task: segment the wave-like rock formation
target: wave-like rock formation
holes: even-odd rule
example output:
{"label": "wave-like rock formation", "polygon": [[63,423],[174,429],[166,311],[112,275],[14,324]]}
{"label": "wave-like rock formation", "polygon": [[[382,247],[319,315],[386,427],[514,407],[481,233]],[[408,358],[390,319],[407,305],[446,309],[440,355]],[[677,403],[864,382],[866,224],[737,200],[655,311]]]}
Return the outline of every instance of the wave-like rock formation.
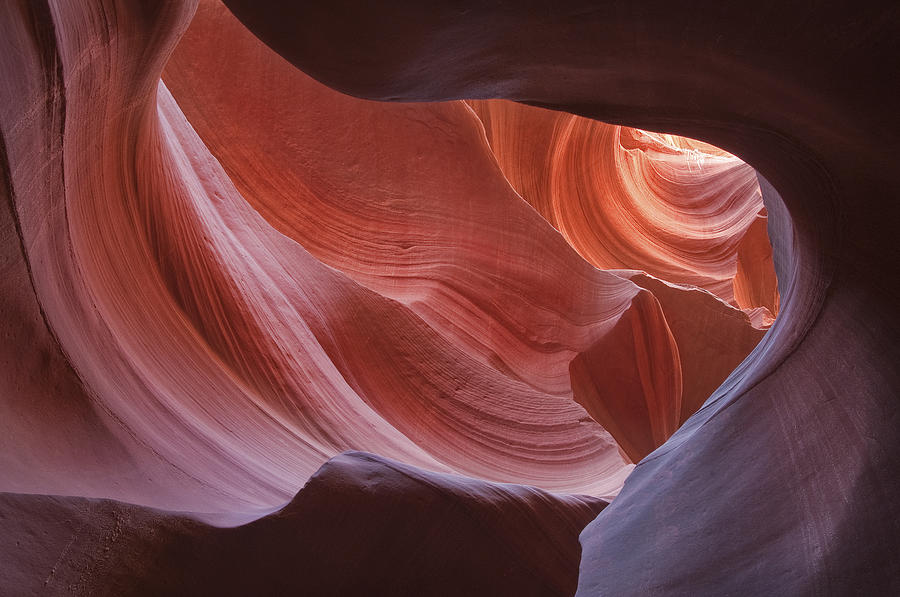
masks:
{"label": "wave-like rock formation", "polygon": [[[496,162],[497,150],[485,142],[484,124],[465,103],[390,105],[365,102],[336,93],[309,78],[273,53],[216,4],[203,4],[167,66],[164,78],[193,126],[249,202],[280,232],[298,241],[320,259],[377,292],[404,303],[447,340],[466,347],[486,365],[545,394],[572,397],[569,362],[608,335],[610,315],[602,310],[616,304],[608,294],[621,283],[586,266],[521,200]],[[756,343],[736,354],[708,352],[707,372],[716,382],[689,401],[693,412]],[[678,378],[680,362],[665,326],[649,325],[648,340],[660,346],[654,367]],[[758,187],[753,170],[732,157],[728,166],[752,177],[751,193],[729,208],[750,223],[759,207]],[[633,351],[618,346],[631,376],[639,377],[640,360]],[[661,395],[666,404],[680,402],[681,380]],[[654,449],[678,426],[679,420],[666,433],[648,440]],[[729,333],[717,328],[710,332],[724,344]],[[605,376],[610,388],[616,386],[617,371]],[[629,242],[639,247],[646,239],[633,235]],[[636,306],[644,319],[657,314]],[[762,337],[748,325],[747,334]],[[522,107],[540,115],[544,110]],[[613,391],[607,400],[620,400]]]}
{"label": "wave-like rock formation", "polygon": [[[335,25],[346,6],[332,3],[303,10],[231,0],[229,4],[258,35],[288,59],[323,82],[354,95],[396,100],[506,97],[645,129],[660,129],[708,141],[744,159],[760,172],[781,299],[778,321],[751,355],[672,438],[635,468],[620,496],[583,532],[580,594],[805,594],[892,593],[898,590],[900,567],[895,557],[900,507],[898,402],[897,341],[894,231],[899,214],[891,159],[896,154],[897,92],[885,75],[898,68],[898,13],[892,3],[805,5],[766,2],[727,7],[705,1],[691,8],[656,1],[638,4],[532,3],[518,9],[440,3],[426,8],[398,0],[371,10],[356,3],[352,18]],[[339,54],[321,51],[336,44],[343,48]]]}
{"label": "wave-like rock formation", "polygon": [[[518,192],[567,238],[583,257],[601,269],[636,268],[672,282],[699,286],[744,309],[765,308],[770,312],[768,324],[777,312],[777,290],[771,263],[766,263],[766,248],[771,252],[765,228],[765,215],[755,171],[742,161],[714,147],[693,140],[607,124],[575,115],[539,109],[512,102],[479,101],[471,103],[483,122],[493,150],[504,173]],[[753,257],[741,268],[740,254]]]}
{"label": "wave-like rock formation", "polygon": [[[322,231],[321,239],[340,239],[353,260],[374,262],[395,293],[369,281],[370,288],[316,258],[300,244],[268,223],[239,192],[189,124],[158,76],[192,14],[190,7],[166,6],[151,15],[99,6],[59,7],[63,14],[42,13],[26,5],[7,39],[42,66],[23,59],[9,64],[7,79],[23,81],[6,89],[4,129],[12,226],[8,237],[20,288],[34,288],[21,299],[34,328],[43,320],[46,346],[35,355],[27,387],[9,392],[51,393],[39,368],[51,368],[72,386],[60,389],[77,415],[96,417],[59,436],[85,439],[77,445],[45,447],[44,411],[30,403],[18,405],[34,422],[23,429],[10,417],[9,453],[18,455],[3,473],[9,490],[108,497],[159,507],[244,514],[283,504],[328,457],[360,447],[430,469],[460,472],[491,480],[534,484],[552,490],[614,495],[629,470],[612,437],[572,399],[567,362],[607,334],[641,291],[632,282],[589,266],[511,190],[495,166],[476,119],[463,103],[418,110],[421,118],[458,118],[447,135],[459,144],[454,152],[435,152],[431,189],[406,176],[392,182],[413,189],[408,198],[380,187],[377,164],[357,173],[330,199],[335,226],[348,225],[344,235]],[[409,119],[414,130],[398,130],[393,143],[447,141],[414,118],[374,109],[388,128]],[[321,168],[299,171],[313,182],[326,175],[329,161],[352,158],[352,148],[326,144],[330,153],[313,156]],[[371,184],[381,205],[352,220],[346,199]],[[201,29],[224,17],[247,42],[256,41],[219,5],[209,4],[196,22]],[[430,190],[443,210],[418,220],[413,218],[421,192]],[[263,185],[277,178],[253,174],[268,152],[254,146],[262,157],[231,177]],[[244,195],[283,202],[286,196],[249,188]],[[119,454],[120,462],[93,458],[97,449]],[[365,121],[365,103],[355,101],[348,109]],[[334,119],[350,122],[349,113],[331,105]],[[443,166],[460,160],[468,178]],[[78,471],[81,459],[97,462],[95,471]],[[36,26],[55,32],[50,40],[37,37]],[[365,251],[381,237],[388,249]],[[91,439],[95,425],[104,430],[97,442]],[[419,160],[397,149],[395,158]],[[482,209],[471,200],[480,189]],[[114,12],[123,25],[108,23]]]}
{"label": "wave-like rock formation", "polygon": [[899,589],[900,452],[893,229],[899,220],[890,164],[898,126],[885,76],[898,66],[896,9],[785,6],[695,7],[534,2],[513,8],[466,2],[248,2],[181,1],[10,2],[0,21],[0,242],[2,246],[0,400],[0,592],[7,594],[297,593],[328,594],[889,594]]}

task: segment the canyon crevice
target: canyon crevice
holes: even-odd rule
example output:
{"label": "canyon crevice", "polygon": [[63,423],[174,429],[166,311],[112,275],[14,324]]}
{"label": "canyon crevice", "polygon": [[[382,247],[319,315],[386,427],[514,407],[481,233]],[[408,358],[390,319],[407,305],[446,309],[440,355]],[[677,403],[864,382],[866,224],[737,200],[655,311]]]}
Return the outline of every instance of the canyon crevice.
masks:
{"label": "canyon crevice", "polygon": [[899,222],[895,162],[899,10],[891,5],[831,6],[622,3],[321,2],[10,1],[0,21],[0,310],[0,594],[34,594],[597,595],[890,594],[900,591],[900,420],[895,227]]}

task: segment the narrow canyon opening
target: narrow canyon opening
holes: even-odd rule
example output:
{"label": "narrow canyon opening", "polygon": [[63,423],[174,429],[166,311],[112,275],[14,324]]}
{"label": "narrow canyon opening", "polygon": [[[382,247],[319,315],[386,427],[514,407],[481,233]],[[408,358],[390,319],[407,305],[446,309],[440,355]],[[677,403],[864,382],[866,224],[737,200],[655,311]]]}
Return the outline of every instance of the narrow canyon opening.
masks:
{"label": "narrow canyon opening", "polygon": [[[754,169],[726,152],[700,141],[619,126],[504,100],[474,100],[427,104],[374,103],[337,93],[298,70],[257,39],[219,5],[203,3],[163,73],[165,87],[243,198],[273,228],[366,290],[397,303],[436,344],[384,329],[397,314],[358,314],[342,324],[353,328],[353,341],[383,356],[379,364],[348,360],[343,346],[321,344],[357,396],[426,454],[451,470],[495,481],[530,483],[551,490],[614,496],[631,467],[667,439],[698,408],[752,350],[777,315],[779,296],[766,229],[767,217]],[[213,329],[209,341],[226,361],[246,363],[206,320],[201,308],[177,298],[200,330]],[[355,447],[380,452],[382,445],[359,443],[347,429],[341,430]],[[413,342],[424,352],[410,358],[404,345]],[[253,359],[267,364],[273,358],[266,350]]]}
{"label": "narrow canyon opening", "polygon": [[12,0],[0,16],[0,520],[0,593],[120,595],[506,595],[900,594],[900,450],[896,251],[897,186],[893,170],[897,93],[885,73],[897,72],[900,15],[894,4],[772,3],[570,2],[179,0]]}

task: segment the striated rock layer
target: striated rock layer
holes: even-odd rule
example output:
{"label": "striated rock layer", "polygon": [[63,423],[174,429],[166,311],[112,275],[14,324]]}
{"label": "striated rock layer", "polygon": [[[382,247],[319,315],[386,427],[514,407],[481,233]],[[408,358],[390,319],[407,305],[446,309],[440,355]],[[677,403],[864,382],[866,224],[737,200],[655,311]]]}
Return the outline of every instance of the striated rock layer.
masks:
{"label": "striated rock layer", "polygon": [[[477,3],[227,3],[270,49],[218,4],[109,0],[10,3],[0,35],[0,142],[3,342],[0,384],[0,517],[4,525],[0,593],[309,592],[320,594],[572,594],[773,594],[890,594],[898,588],[898,388],[892,230],[898,216],[890,167],[898,124],[884,74],[896,70],[897,11],[872,5],[850,15],[838,8],[696,6],[529,3],[514,10]],[[360,97],[384,100],[456,100],[441,104],[388,104],[345,96],[321,84]],[[613,496],[632,472],[615,502],[537,490]],[[579,114],[575,116],[484,98],[505,98]],[[654,128],[689,135],[726,148],[656,133]]]}
{"label": "striated rock layer", "polygon": [[[247,199],[278,230],[301,243],[315,255],[373,290],[402,302],[448,340],[464,347],[498,373],[524,382],[543,393],[572,398],[569,362],[610,332],[607,297],[617,282],[585,266],[521,201],[505,172],[497,169],[497,149],[484,142],[484,123],[463,103],[391,105],[356,100],[323,87],[275,55],[216,3],[204,3],[168,64],[164,77],[192,124]],[[702,378],[714,380],[697,391],[689,387],[690,415],[755,344],[743,344],[736,350],[706,352]],[[742,173],[741,185],[730,194],[742,197],[727,207],[750,223],[759,207],[758,185],[751,169],[732,157],[727,166]],[[648,340],[660,345],[654,367],[678,379],[680,363],[665,325],[648,325]],[[722,330],[698,321],[697,334],[715,336],[712,345],[727,345],[734,330]],[[618,347],[630,376],[640,377],[641,362],[633,350]],[[680,401],[680,379],[659,396],[665,404]],[[682,421],[678,416],[664,434],[646,438],[650,449],[657,447]],[[686,189],[679,195],[655,197],[660,204],[668,200],[689,203]],[[637,250],[647,239],[623,233],[622,237]],[[697,322],[689,301],[682,308],[683,321]],[[619,371],[606,374],[607,390],[615,390]],[[697,343],[683,346],[688,358],[702,347]],[[746,324],[746,335],[758,339],[763,335]],[[642,308],[639,317],[665,321]],[[708,184],[697,170],[694,188]],[[604,395],[604,400],[621,401],[614,391]],[[523,110],[542,115],[546,111],[522,106]],[[717,219],[708,216],[706,227],[717,226]],[[679,154],[679,167],[692,164]],[[729,189],[719,181],[720,195]],[[736,255],[731,255],[731,277]]]}
{"label": "striated rock layer", "polygon": [[[365,449],[433,470],[460,472],[486,479],[609,496],[617,493],[633,462],[666,440],[682,420],[682,348],[674,340],[657,300],[626,278],[588,265],[511,187],[486,139],[482,122],[464,102],[394,106],[347,98],[313,81],[264,46],[219,4],[161,4],[153,9],[112,1],[95,5],[18,4],[6,21],[8,50],[20,58],[4,63],[3,129],[9,282],[7,332],[11,338],[35,338],[23,354],[9,343],[3,470],[0,477],[7,491],[113,498],[160,508],[225,513],[242,518],[284,503],[328,458],[348,449]],[[590,401],[573,393],[570,362],[614,343],[618,366],[593,379]],[[589,415],[592,409],[655,400],[643,423],[626,431]],[[724,379],[736,360],[729,354],[708,364],[713,378]],[[640,344],[616,344],[625,324],[644,330]],[[671,380],[644,397],[641,383],[660,375]],[[159,75],[164,72],[194,124],[190,125]],[[642,451],[621,450],[617,442],[639,441]],[[691,393],[692,409],[704,399]]]}
{"label": "striated rock layer", "polygon": [[[535,108],[511,102],[473,101],[472,106],[481,118],[499,164],[515,189],[558,230],[589,262],[602,269],[637,268],[668,281],[699,286],[744,309],[764,307],[769,310],[768,324],[777,312],[777,291],[765,226],[765,216],[755,170],[737,158],[701,142],[603,123],[579,116]],[[740,255],[745,255],[746,264],[741,268]]]}
{"label": "striated rock layer", "polygon": [[[469,169],[482,169],[470,184],[484,185],[485,209],[462,210],[472,189],[451,188],[437,197],[450,211],[416,222],[391,243],[432,232],[433,239],[406,257],[405,269],[355,249],[350,253],[375,262],[398,292],[380,294],[322,262],[262,218],[242,196],[185,119],[158,75],[193,13],[178,3],[148,11],[128,3],[90,6],[55,5],[48,13],[24,4],[5,37],[24,57],[6,64],[4,114],[11,273],[19,292],[13,305],[28,316],[6,323],[20,337],[43,322],[41,347],[7,368],[10,402],[2,480],[9,491],[110,497],[161,508],[246,515],[284,503],[326,459],[347,449],[364,448],[434,470],[461,472],[492,480],[536,484],[548,489],[614,495],[629,469],[611,436],[572,399],[567,364],[575,355],[609,332],[641,289],[623,278],[593,269],[516,197],[496,168],[475,120],[464,104],[428,108],[427,114],[457,113],[467,118],[448,133],[459,147],[438,156],[443,164],[473,154]],[[65,398],[64,414],[49,413],[43,404],[54,391]],[[491,219],[507,218],[506,232],[489,234]],[[400,205],[394,217],[403,227],[411,206]],[[400,131],[394,142],[416,139],[415,131]],[[319,164],[348,152],[335,147]],[[354,187],[331,199],[338,208]],[[459,178],[449,171],[433,185]],[[437,298],[416,301],[415,291]],[[227,17],[221,5],[207,8]],[[417,278],[404,288],[397,280]],[[375,241],[360,232],[360,243]]]}
{"label": "striated rock layer", "polygon": [[325,83],[358,96],[400,100],[507,97],[645,129],[661,129],[714,143],[748,162],[760,172],[781,298],[778,321],[750,356],[676,434],[636,467],[618,498],[584,532],[578,594],[891,594],[900,590],[900,565],[897,560],[900,512],[900,449],[898,351],[895,297],[897,187],[891,162],[897,152],[897,92],[886,75],[898,68],[898,13],[893,3],[815,6],[767,2],[736,6],[704,2],[690,7],[655,1],[634,4],[534,3],[518,8],[452,3],[418,5],[398,0],[372,8],[362,4],[325,3],[304,9],[231,0],[227,3],[264,40],[292,62]]}

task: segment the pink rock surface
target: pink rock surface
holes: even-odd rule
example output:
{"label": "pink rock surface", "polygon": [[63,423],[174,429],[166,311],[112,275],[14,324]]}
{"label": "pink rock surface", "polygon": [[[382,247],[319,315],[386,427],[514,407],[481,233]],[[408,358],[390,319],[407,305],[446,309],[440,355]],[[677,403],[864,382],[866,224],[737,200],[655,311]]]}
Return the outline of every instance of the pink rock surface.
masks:
{"label": "pink rock surface", "polygon": [[[642,270],[668,281],[702,287],[741,308],[770,307],[765,290],[776,288],[773,266],[764,263],[752,274],[741,277],[742,292],[736,294],[732,287],[738,268],[738,247],[746,245],[749,268],[758,262],[749,258],[751,240],[744,241],[755,221],[754,213],[762,209],[762,200],[754,169],[728,153],[698,141],[607,124],[584,117],[502,101],[478,101],[471,104],[485,124],[486,133],[499,164],[512,186],[561,233],[585,259],[602,269],[629,268]],[[752,228],[752,235],[763,252],[768,244],[763,218],[762,229]]]}
{"label": "pink rock surface", "polygon": [[682,379],[678,348],[659,303],[650,292],[641,292],[632,302],[632,308],[621,317],[612,332],[571,361],[570,370],[575,398],[593,418],[611,432],[632,462],[637,462],[663,443],[679,427],[682,404]]}
{"label": "pink rock surface", "polygon": [[[838,7],[706,7],[691,14],[664,2],[630,6],[533,3],[513,9],[475,4],[226,2],[262,42],[218,4],[108,0],[92,4],[60,1],[11,4],[0,22],[0,248],[2,252],[0,382],[0,491],[2,593],[312,592],[318,594],[572,594],[667,594],[890,594],[898,588],[898,428],[893,228],[899,219],[891,170],[897,115],[870,98],[895,99],[877,74],[896,70],[896,11],[860,7],[853,20]],[[506,98],[580,114],[573,115],[484,98]],[[613,504],[545,491],[614,496]],[[654,132],[657,128],[696,137],[726,148]],[[452,100],[445,103],[374,103],[378,100]],[[361,448],[384,456],[342,454]]]}
{"label": "pink rock surface", "polygon": [[[58,79],[45,78],[25,60],[7,65],[11,74],[36,85],[33,100],[8,87],[6,128],[12,204],[39,308],[58,345],[60,367],[73,369],[109,440],[75,446],[82,452],[43,458],[39,433],[9,440],[17,467],[2,471],[15,491],[69,493],[116,498],[157,507],[247,514],[284,503],[327,458],[350,448],[365,448],[430,469],[458,471],[497,481],[537,484],[548,489],[614,495],[629,470],[612,439],[571,397],[567,361],[610,330],[638,290],[632,283],[590,267],[515,195],[498,172],[473,115],[463,104],[429,107],[422,118],[458,117],[447,137],[460,147],[435,161],[473,154],[468,185],[486,185],[482,210],[469,199],[473,189],[449,186],[459,175],[446,171],[438,182],[449,190],[432,202],[444,210],[417,222],[411,218],[418,195],[405,199],[382,189],[369,228],[359,228],[360,245],[348,248],[353,260],[376,262],[393,294],[369,280],[382,295],[322,262],[264,220],[235,188],[157,78],[192,13],[188,7],[168,6],[142,22],[135,7],[120,12],[115,44],[107,43],[109,7],[59,6],[60,14],[43,16],[57,25]],[[399,265],[385,262],[397,249],[366,255],[362,246],[379,238],[378,223],[391,208],[404,221],[399,232],[386,228],[384,243],[404,243],[428,232],[433,239]],[[379,187],[377,167],[335,198],[335,223],[360,185]],[[49,129],[41,137],[22,106],[55,97],[36,118]],[[430,141],[415,122],[392,139]],[[97,469],[72,480],[71,460],[88,459]],[[31,169],[50,144],[60,146],[45,170]],[[124,461],[96,462],[92,449],[120,452]],[[321,102],[332,110],[335,123],[346,119],[329,90]],[[399,118],[390,110],[371,114],[393,128]],[[9,29],[28,37],[25,15]],[[351,149],[331,146],[329,156],[345,156]],[[203,9],[227,17],[223,7],[211,4]],[[230,26],[259,45],[233,18]],[[400,300],[414,291],[434,298]],[[53,120],[65,119],[65,130],[52,129]],[[152,62],[130,60],[137,55],[154,57]],[[91,69],[78,61],[91,53]],[[417,194],[416,180],[403,179]],[[354,99],[358,118],[367,118]]]}
{"label": "pink rock surface", "polygon": [[[218,4],[205,3],[166,71],[195,124],[189,125],[165,86],[153,84],[192,15],[188,7],[162,9],[142,25],[125,9],[116,44],[104,42],[106,7],[64,7],[38,18],[57,26],[56,44],[32,45],[33,54],[56,52],[56,78],[35,78],[27,59],[7,65],[8,75],[33,85],[7,88],[6,140],[13,225],[7,236],[16,260],[16,288],[27,278],[35,291],[16,299],[27,309],[54,361],[42,363],[73,397],[57,418],[40,405],[52,393],[43,374],[27,380],[39,402],[18,407],[30,424],[9,423],[9,466],[3,472],[9,490],[108,497],[164,508],[248,514],[284,503],[328,457],[353,447],[369,449],[427,468],[462,472],[490,480],[534,484],[552,490],[614,496],[630,469],[612,437],[573,398],[568,363],[615,332],[621,317],[651,330],[664,320],[632,305],[638,286],[585,262],[509,187],[484,136],[481,122],[464,103],[394,106],[346,98],[314,82],[269,51]],[[643,345],[621,347],[619,360],[635,379],[651,370],[674,379],[660,404],[680,401],[679,362],[668,345],[649,362]],[[42,446],[45,430],[64,423],[72,427],[60,446]],[[257,92],[253,101],[221,79],[226,72]],[[23,106],[42,101],[48,104],[33,126]],[[60,147],[40,172],[28,167],[55,145]],[[25,14],[7,39],[30,35]],[[285,99],[303,97],[306,111],[288,109]],[[235,64],[220,59],[224,40],[229,41]],[[601,381],[615,389],[620,369]],[[73,462],[91,462],[72,479]],[[154,56],[138,66],[129,55]],[[92,68],[78,61],[90,53]],[[652,448],[668,436],[655,434]],[[13,322],[10,333],[27,333]]]}
{"label": "pink rock surface", "polygon": [[770,312],[764,307],[747,312],[734,308],[710,293],[698,288],[672,284],[641,272],[623,270],[615,272],[652,293],[659,303],[667,325],[677,348],[682,380],[681,391],[681,409],[677,418],[679,426],[689,418],[758,344],[763,337],[767,322],[754,322],[754,314]]}
{"label": "pink rock surface", "polygon": [[502,5],[391,2],[373,7],[356,3],[325,3],[302,7],[228,0],[228,4],[267,44],[320,81],[354,95],[376,99],[421,100],[499,97],[524,101],[647,130],[664,130],[709,142],[742,158],[759,171],[781,300],[778,320],[752,354],[666,444],[637,466],[619,497],[584,532],[579,594],[891,594],[900,590],[900,565],[895,557],[900,516],[898,393],[896,302],[896,224],[900,219],[893,163],[897,142],[897,90],[887,74],[898,69],[898,16],[893,3],[805,5],[768,2],[739,5],[703,2],[690,8],[667,2],[629,3],[537,2],[514,8]]}

